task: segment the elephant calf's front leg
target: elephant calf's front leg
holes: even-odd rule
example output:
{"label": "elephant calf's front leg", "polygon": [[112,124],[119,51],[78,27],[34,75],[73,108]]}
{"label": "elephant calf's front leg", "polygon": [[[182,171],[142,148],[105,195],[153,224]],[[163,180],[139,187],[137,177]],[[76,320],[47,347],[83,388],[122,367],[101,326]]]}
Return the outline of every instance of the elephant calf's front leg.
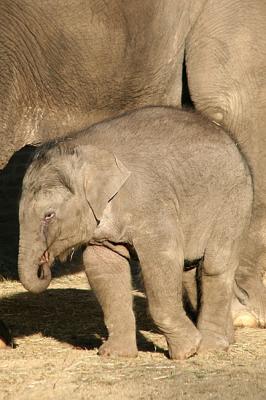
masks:
{"label": "elephant calf's front leg", "polygon": [[103,356],[118,356],[133,357],[137,356],[135,317],[133,312],[130,269],[128,260],[111,250],[103,246],[92,245],[88,247],[85,251],[83,256],[86,273],[90,284],[103,310],[105,323],[109,334],[108,340],[99,348],[99,354]]}

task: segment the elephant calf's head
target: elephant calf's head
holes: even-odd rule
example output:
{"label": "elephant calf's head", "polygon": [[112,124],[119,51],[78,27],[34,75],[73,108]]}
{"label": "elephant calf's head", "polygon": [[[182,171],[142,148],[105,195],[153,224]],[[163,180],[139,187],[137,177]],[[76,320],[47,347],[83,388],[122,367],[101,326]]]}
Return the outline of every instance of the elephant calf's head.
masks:
{"label": "elephant calf's head", "polygon": [[19,271],[20,279],[25,288],[33,292],[41,292],[47,288],[51,279],[50,268],[55,258],[77,246],[89,242],[108,202],[118,191],[129,175],[127,169],[110,153],[92,146],[78,146],[74,147],[65,142],[48,147],[43,146],[35,157],[24,178],[19,213],[20,224]]}

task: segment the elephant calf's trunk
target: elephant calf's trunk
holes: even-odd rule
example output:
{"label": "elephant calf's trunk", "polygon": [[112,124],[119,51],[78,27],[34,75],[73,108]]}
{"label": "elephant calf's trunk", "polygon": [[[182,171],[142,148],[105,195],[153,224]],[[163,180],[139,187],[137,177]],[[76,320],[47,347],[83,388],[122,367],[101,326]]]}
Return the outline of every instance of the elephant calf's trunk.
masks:
{"label": "elephant calf's trunk", "polygon": [[19,277],[21,282],[25,288],[31,292],[35,293],[39,293],[44,291],[49,285],[51,280],[51,273],[50,266],[48,262],[48,254],[45,252],[41,259],[37,262],[33,264],[29,262],[21,255],[19,255],[19,261],[18,265]]}

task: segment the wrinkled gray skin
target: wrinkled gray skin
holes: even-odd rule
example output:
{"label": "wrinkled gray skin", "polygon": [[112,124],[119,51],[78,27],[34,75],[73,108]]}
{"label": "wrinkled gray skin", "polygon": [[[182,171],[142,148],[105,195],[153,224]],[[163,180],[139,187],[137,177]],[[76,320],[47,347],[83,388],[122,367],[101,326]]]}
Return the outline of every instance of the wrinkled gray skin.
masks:
{"label": "wrinkled gray skin", "polygon": [[[139,258],[151,316],[166,338],[171,359],[184,359],[197,352],[226,349],[233,340],[233,330],[231,307],[235,271],[238,267],[241,238],[250,221],[253,193],[251,177],[247,165],[234,142],[217,126],[197,115],[172,108],[152,107],[129,113],[122,117],[101,123],[57,143],[45,145],[40,149],[25,175],[20,206],[20,228],[19,273],[22,284],[30,291],[40,292],[49,285],[51,277],[50,268],[54,258],[82,244],[87,244],[83,257],[86,273],[103,309],[105,322],[109,332],[109,338],[100,349],[100,354],[111,356],[133,356],[137,355],[135,324],[133,311],[128,260],[130,248],[134,248]],[[182,305],[182,278],[184,259],[192,261],[204,257],[201,273],[201,305],[196,328],[186,315]]]}
{"label": "wrinkled gray skin", "polygon": [[217,122],[230,131],[240,145],[252,169],[255,189],[254,210],[251,227],[247,235],[237,281],[244,290],[238,298],[255,314],[261,327],[266,325],[266,292],[262,284],[261,275],[266,268],[266,180],[265,173],[266,147],[265,143],[266,125],[266,50],[265,46],[266,26],[266,0],[113,0],[107,1],[55,0],[0,0],[0,165],[4,165],[13,153],[26,144],[39,142],[83,127],[126,110],[149,104],[180,105],[182,88],[181,71],[185,50],[189,88],[195,107],[212,120]]}

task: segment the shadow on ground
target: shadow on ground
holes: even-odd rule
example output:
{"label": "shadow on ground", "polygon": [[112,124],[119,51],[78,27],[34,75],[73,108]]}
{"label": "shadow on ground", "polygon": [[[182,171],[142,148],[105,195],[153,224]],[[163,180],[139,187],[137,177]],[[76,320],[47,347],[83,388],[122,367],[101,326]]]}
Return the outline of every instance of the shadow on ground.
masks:
{"label": "shadow on ground", "polygon": [[[29,293],[22,293],[6,297],[0,300],[1,317],[5,320],[12,332],[14,339],[40,333],[44,336],[53,338],[60,341],[82,349],[90,349],[97,348],[101,345],[103,340],[108,336],[104,325],[102,311],[92,291],[79,289],[67,289],[49,289],[44,293],[36,295]],[[155,350],[153,343],[145,338],[140,331],[157,331],[146,312],[147,308],[146,299],[135,295],[134,300],[134,308],[137,321],[137,337],[139,350],[151,352]],[[156,347],[156,352],[165,352],[164,350]]]}

